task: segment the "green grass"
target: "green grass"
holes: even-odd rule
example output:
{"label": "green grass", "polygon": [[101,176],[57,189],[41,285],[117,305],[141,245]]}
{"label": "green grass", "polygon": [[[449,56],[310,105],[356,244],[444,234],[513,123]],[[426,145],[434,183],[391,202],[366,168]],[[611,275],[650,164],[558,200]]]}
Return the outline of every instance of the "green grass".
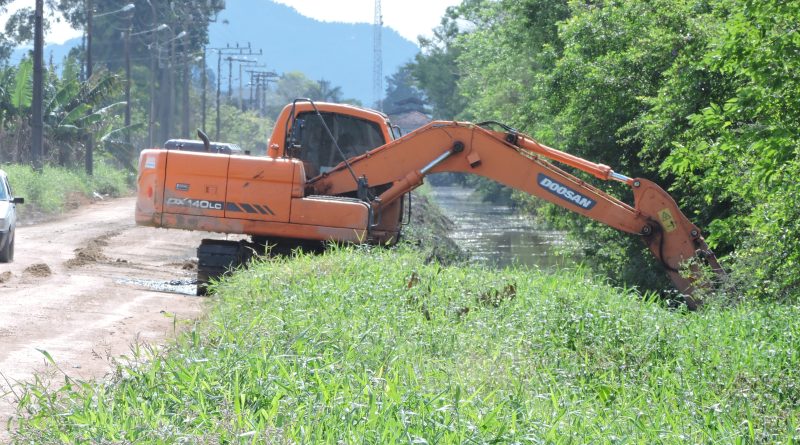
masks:
{"label": "green grass", "polygon": [[94,192],[115,197],[119,196],[131,189],[129,174],[123,170],[116,169],[103,162],[98,162],[95,167],[93,176],[89,177],[83,171],[53,166],[44,166],[41,172],[35,171],[31,166],[15,164],[0,166],[7,173],[15,195],[25,198],[25,204],[17,207],[20,217],[24,219],[28,215],[38,212],[49,214],[59,213],[70,207],[71,204],[83,198],[91,197]]}
{"label": "green grass", "polygon": [[160,352],[138,349],[131,364],[119,368],[116,380],[106,384],[73,382],[58,391],[46,391],[43,386],[29,386],[20,408],[28,416],[19,423],[18,443],[80,442],[85,443],[563,443],[793,443],[799,432],[800,307],[750,302],[734,307],[710,307],[698,313],[669,310],[626,291],[610,288],[580,270],[552,276],[529,270],[495,270],[426,264],[417,252],[347,248],[320,255],[264,261],[220,284],[206,320],[181,336],[175,346]]}

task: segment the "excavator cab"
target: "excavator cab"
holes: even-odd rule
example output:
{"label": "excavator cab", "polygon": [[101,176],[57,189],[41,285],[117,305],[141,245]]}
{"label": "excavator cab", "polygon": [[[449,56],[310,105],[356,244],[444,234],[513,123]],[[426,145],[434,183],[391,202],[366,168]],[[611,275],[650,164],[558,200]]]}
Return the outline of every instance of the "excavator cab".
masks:
{"label": "excavator cab", "polygon": [[385,137],[379,125],[375,122],[345,114],[333,112],[324,112],[306,111],[297,114],[291,129],[288,141],[286,145],[288,149],[287,153],[289,157],[300,159],[304,165],[307,177],[312,178],[329,171],[346,159],[361,155],[388,142]]}
{"label": "excavator cab", "polygon": [[386,144],[394,139],[387,116],[377,111],[351,105],[320,102],[313,102],[308,99],[297,99],[290,104],[286,105],[279,115],[268,143],[267,156],[274,158],[287,158],[300,160],[305,169],[305,175],[309,180],[332,170],[346,159],[361,155],[371,150]]}

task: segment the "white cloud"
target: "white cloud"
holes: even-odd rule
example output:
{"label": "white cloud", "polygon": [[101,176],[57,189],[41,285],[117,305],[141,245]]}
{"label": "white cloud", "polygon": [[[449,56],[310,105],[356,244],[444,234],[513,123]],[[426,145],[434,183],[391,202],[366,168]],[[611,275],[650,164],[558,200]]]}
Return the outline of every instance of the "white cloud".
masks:
{"label": "white cloud", "polygon": [[[82,31],[73,29],[64,19],[56,20],[61,17],[50,16],[48,19],[50,23],[50,28],[45,37],[45,44],[62,44],[68,40],[82,35]],[[27,7],[33,7],[31,0],[15,0],[7,6],[7,11],[0,15],[0,29],[4,29],[8,19],[13,13],[22,8]],[[46,9],[45,14],[47,15],[49,11]]]}

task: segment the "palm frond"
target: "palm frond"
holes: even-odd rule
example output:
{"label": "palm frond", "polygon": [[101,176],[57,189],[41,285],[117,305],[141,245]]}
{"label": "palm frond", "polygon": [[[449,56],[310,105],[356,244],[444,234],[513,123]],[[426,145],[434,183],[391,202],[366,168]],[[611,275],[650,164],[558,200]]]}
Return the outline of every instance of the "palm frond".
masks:
{"label": "palm frond", "polygon": [[115,137],[116,137],[127,132],[144,128],[144,123],[136,123],[126,127],[117,128],[108,132],[99,139],[100,141],[104,142],[111,141],[113,142]]}
{"label": "palm frond", "polygon": [[79,105],[66,113],[59,121],[58,125],[72,125],[82,119],[91,108],[88,104],[79,104]]}
{"label": "palm frond", "polygon": [[56,110],[64,112],[68,112],[65,106],[66,105],[71,103],[77,99],[80,91],[80,83],[75,79],[70,79],[65,76],[65,80],[62,86],[57,92],[53,98],[48,104],[46,108],[45,115],[53,114]]}
{"label": "palm frond", "polygon": [[107,73],[95,80],[96,76],[93,76],[88,83],[88,88],[85,93],[84,100],[87,103],[91,105],[97,105],[118,93],[121,86],[120,77],[116,75]]}
{"label": "palm frond", "polygon": [[33,94],[32,81],[33,65],[31,59],[24,59],[19,65],[17,69],[13,94],[11,99],[13,107],[19,110],[30,108]]}

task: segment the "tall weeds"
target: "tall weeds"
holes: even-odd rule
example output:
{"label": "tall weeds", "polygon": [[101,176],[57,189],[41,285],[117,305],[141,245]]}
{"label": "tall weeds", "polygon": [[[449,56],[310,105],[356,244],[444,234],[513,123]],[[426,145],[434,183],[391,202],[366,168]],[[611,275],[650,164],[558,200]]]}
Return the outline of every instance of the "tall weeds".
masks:
{"label": "tall weeds", "polygon": [[61,389],[48,391],[41,385],[28,386],[23,396],[17,441],[85,443],[765,443],[796,441],[800,392],[797,375],[800,307],[760,303],[709,309],[696,313],[668,309],[629,290],[607,287],[581,269],[553,276],[533,270],[497,270],[429,264],[415,251],[336,247],[323,255],[265,260],[217,285],[208,318],[179,337],[177,344],[165,352],[136,350],[130,363],[121,366],[112,382],[93,384],[71,381]]}

